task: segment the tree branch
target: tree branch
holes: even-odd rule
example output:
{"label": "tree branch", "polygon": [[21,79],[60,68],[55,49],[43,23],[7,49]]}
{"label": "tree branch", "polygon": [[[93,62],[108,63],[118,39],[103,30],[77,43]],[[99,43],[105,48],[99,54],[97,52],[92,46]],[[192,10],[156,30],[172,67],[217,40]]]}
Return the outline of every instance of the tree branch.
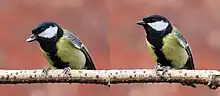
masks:
{"label": "tree branch", "polygon": [[33,83],[80,83],[99,84],[108,85],[110,88],[110,84],[127,83],[171,83],[192,84],[201,84],[206,85],[210,88],[213,89],[217,89],[220,85],[220,71],[214,70],[169,70],[162,75],[162,71],[157,72],[153,69],[135,69],[133,70],[72,70],[71,69],[70,74],[65,74],[64,75],[63,70],[49,70],[47,75],[42,72],[44,71],[40,70],[0,70],[0,84],[12,84]]}
{"label": "tree branch", "polygon": [[49,70],[47,74],[43,73],[43,70],[0,70],[0,84],[10,84],[35,83],[85,83],[98,84],[102,84],[107,85],[110,80],[107,70],[101,70],[97,71],[89,70],[71,70],[70,74],[65,74],[64,75],[63,70]]}

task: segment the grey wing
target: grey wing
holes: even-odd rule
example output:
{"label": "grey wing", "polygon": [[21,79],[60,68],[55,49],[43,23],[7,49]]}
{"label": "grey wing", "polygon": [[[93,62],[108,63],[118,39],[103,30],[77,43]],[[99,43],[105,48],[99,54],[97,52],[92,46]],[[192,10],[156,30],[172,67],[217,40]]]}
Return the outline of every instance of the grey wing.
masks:
{"label": "grey wing", "polygon": [[84,45],[79,38],[72,33],[64,33],[64,37],[65,36],[71,41],[74,46],[83,52],[86,58],[86,63],[84,69],[91,70],[96,70],[95,64],[94,64],[90,55],[87,49]]}
{"label": "grey wing", "polygon": [[195,69],[193,58],[190,46],[189,45],[182,34],[178,31],[180,30],[174,29],[175,33],[178,38],[178,42],[179,41],[181,46],[185,49],[189,57],[189,58],[186,63],[184,67],[184,68],[189,69]]}

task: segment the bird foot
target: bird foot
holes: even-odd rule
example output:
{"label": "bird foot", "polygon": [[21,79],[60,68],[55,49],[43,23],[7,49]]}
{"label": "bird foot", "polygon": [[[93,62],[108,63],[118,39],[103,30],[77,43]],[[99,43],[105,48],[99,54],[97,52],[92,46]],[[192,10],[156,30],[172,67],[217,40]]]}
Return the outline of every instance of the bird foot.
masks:
{"label": "bird foot", "polygon": [[52,69],[48,67],[44,67],[43,69],[43,73],[47,76],[48,75],[48,71]]}
{"label": "bird foot", "polygon": [[163,71],[164,69],[163,65],[162,67],[161,64],[157,64],[155,67],[156,71]]}
{"label": "bird foot", "polygon": [[72,74],[70,72],[71,68],[69,67],[65,67],[67,68],[64,68],[63,74]]}
{"label": "bird foot", "polygon": [[[162,65],[158,63],[155,67],[156,71],[156,74],[160,76],[165,74],[169,69],[173,69],[169,66],[162,66]],[[162,71],[162,74],[159,74],[159,71]]]}

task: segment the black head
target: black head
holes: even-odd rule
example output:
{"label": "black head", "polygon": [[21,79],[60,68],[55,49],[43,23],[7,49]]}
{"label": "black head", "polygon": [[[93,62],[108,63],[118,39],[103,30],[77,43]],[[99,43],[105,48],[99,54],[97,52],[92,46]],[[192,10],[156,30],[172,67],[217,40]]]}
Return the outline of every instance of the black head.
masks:
{"label": "black head", "polygon": [[41,23],[34,28],[32,30],[32,35],[25,41],[30,42],[37,40],[37,41],[41,40],[45,41],[43,40],[56,40],[58,35],[62,30],[59,26],[59,25],[54,22],[43,22]]}
{"label": "black head", "polygon": [[147,32],[147,34],[154,34],[154,33],[156,34],[165,35],[171,32],[172,32],[172,26],[168,19],[166,17],[159,15],[148,15],[150,16],[145,16],[142,20],[137,22],[138,25],[142,25],[145,29]]}

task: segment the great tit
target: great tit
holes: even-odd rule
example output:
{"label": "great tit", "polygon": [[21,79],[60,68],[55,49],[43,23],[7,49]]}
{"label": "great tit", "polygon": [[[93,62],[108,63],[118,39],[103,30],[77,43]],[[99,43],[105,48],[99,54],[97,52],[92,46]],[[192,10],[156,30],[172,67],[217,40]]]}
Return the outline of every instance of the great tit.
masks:
{"label": "great tit", "polygon": [[[191,51],[191,49],[189,45],[179,30],[173,25],[172,25],[166,17],[159,15],[147,15],[149,16],[145,16],[142,20],[137,22],[137,24],[143,26],[146,32],[146,41],[148,48],[150,51],[153,57],[156,61],[157,62],[156,69],[158,71],[163,71],[163,73],[169,69],[184,69],[191,70],[195,69],[194,65],[193,58]],[[196,87],[195,84],[181,83],[184,85],[188,85],[194,87]]]}
{"label": "great tit", "polygon": [[147,34],[146,37],[146,42],[149,49],[157,63],[157,67],[156,68],[160,69],[161,67],[179,69],[187,69],[191,70],[196,68],[194,66],[193,57],[191,51],[191,49],[189,45],[179,30],[172,25],[166,17],[159,15],[150,15],[145,17],[144,16],[143,20],[137,22],[138,25],[142,25],[144,28]]}
{"label": "great tit", "polygon": [[[70,69],[80,69],[95,70],[96,68],[90,55],[86,47],[78,37],[72,33],[69,32],[69,31],[62,28],[57,24],[54,22],[42,22],[34,28],[32,29],[32,33],[26,41],[28,42],[37,41],[40,45],[42,52],[49,63],[53,68],[58,69],[64,69],[65,74],[66,73],[70,71]],[[44,73],[45,71],[47,74],[47,71],[52,68],[45,67]]]}

